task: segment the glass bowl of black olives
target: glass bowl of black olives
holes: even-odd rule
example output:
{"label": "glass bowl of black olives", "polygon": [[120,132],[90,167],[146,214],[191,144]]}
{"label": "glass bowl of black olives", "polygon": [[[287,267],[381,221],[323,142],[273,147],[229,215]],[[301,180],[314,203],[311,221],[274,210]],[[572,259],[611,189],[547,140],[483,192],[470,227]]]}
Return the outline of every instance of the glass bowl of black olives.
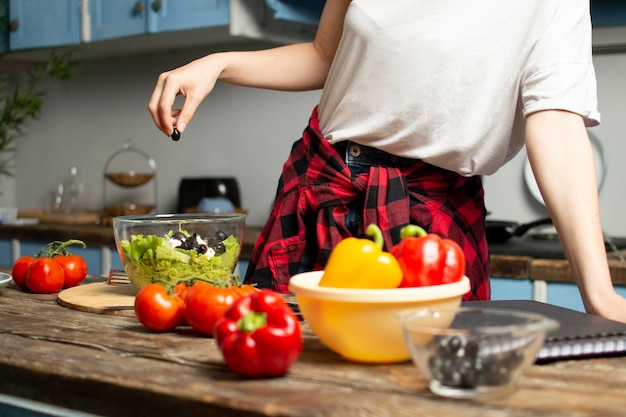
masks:
{"label": "glass bowl of black olives", "polygon": [[246,215],[242,213],[227,213],[221,214],[200,213],[196,214],[169,214],[122,216],[114,217],[112,222],[117,250],[129,280],[138,290],[149,283],[160,283],[167,287],[182,282],[190,283],[199,280],[223,286],[226,282],[234,282],[233,277],[238,263],[245,230]]}
{"label": "glass bowl of black olives", "polygon": [[490,395],[508,393],[513,389],[521,373],[536,361],[536,356],[544,342],[546,333],[558,328],[558,322],[539,314],[510,310],[476,307],[459,307],[436,310],[425,309],[403,312],[397,316],[402,325],[404,338],[414,363],[427,379],[429,389],[437,395],[454,398],[472,398]]}

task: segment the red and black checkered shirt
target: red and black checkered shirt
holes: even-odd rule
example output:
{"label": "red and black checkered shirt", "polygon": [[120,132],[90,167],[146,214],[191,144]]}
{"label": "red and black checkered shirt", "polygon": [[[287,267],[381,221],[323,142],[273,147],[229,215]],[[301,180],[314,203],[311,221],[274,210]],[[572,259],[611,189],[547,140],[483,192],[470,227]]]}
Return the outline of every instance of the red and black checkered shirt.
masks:
{"label": "red and black checkered shirt", "polygon": [[305,251],[315,256],[313,270],[322,270],[331,251],[341,239],[352,235],[345,224],[348,206],[358,201],[362,202],[363,212],[358,235],[363,236],[365,227],[373,222],[383,230],[386,251],[399,241],[400,229],[410,223],[419,225],[429,232],[454,240],[463,248],[466,259],[466,273],[472,284],[470,293],[465,295],[465,300],[488,299],[490,295],[488,255],[484,223],[485,219],[484,194],[480,177],[465,177],[418,160],[407,168],[372,166],[368,173],[353,177],[341,154],[321,135],[316,107],[301,139],[294,144],[289,159],[284,165],[271,215],[263,229],[253,251],[245,282],[287,294],[289,278],[299,271]]}

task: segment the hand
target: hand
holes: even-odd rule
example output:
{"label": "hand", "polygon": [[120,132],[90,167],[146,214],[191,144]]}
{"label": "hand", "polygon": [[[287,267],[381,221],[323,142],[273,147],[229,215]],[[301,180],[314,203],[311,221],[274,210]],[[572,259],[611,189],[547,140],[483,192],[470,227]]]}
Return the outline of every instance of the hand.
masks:
{"label": "hand", "polygon": [[[218,64],[219,60],[215,55],[209,55],[179,68],[160,74],[155,88],[149,102],[148,108],[156,126],[168,136],[172,135],[174,125],[182,134],[192,118],[197,108],[213,89],[222,69]],[[179,94],[185,98],[181,109],[173,109],[174,101]]]}
{"label": "hand", "polygon": [[614,291],[602,296],[596,306],[591,306],[585,308],[589,313],[596,314],[609,319],[626,323],[626,299]]}

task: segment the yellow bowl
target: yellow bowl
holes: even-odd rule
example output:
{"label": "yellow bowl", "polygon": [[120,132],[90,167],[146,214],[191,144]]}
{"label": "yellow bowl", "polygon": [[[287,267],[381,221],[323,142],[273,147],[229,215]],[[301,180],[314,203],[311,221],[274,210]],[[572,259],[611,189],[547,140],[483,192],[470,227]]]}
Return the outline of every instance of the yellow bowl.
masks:
{"label": "yellow bowl", "polygon": [[351,361],[370,363],[391,363],[408,361],[411,357],[403,337],[402,326],[396,315],[400,312],[417,308],[442,308],[457,307],[461,304],[462,296],[470,290],[469,278],[465,277],[459,282],[425,287],[385,289],[355,289],[320,287],[318,284],[324,271],[314,271],[295,275],[290,279],[289,288],[296,296],[303,317],[314,333],[325,346]]}

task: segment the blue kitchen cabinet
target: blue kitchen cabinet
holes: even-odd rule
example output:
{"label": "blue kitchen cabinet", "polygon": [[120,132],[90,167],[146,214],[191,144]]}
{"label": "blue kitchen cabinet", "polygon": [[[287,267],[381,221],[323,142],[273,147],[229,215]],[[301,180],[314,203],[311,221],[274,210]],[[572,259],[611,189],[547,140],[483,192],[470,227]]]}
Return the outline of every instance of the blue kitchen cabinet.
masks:
{"label": "blue kitchen cabinet", "polygon": [[591,0],[590,4],[592,19],[592,23],[594,27],[605,27],[626,25],[626,1],[622,0]]}
{"label": "blue kitchen cabinet", "polygon": [[81,4],[79,0],[10,0],[9,7],[9,50],[22,50],[35,48],[72,45],[79,44],[81,40]]}
{"label": "blue kitchen cabinet", "polygon": [[89,0],[90,31],[89,41],[97,41],[162,32],[203,28],[228,25],[229,19],[229,0],[188,0],[176,2],[172,0]]}
{"label": "blue kitchen cabinet", "polygon": [[272,10],[274,19],[283,20],[297,23],[301,23],[316,26],[319,22],[323,8],[325,4],[325,0],[266,0],[267,7]]}
{"label": "blue kitchen cabinet", "polygon": [[148,24],[147,33],[153,33],[221,26],[225,26],[229,24],[229,0],[187,0],[183,2],[170,0],[148,0],[150,6],[148,9]]}
{"label": "blue kitchen cabinet", "polygon": [[492,278],[490,282],[491,286],[491,298],[494,300],[506,300],[514,298],[517,299],[533,299],[533,285],[531,280],[526,280],[507,278]]}
{"label": "blue kitchen cabinet", "polygon": [[[492,277],[491,282],[491,299],[496,300],[509,300],[514,299],[529,300],[533,299],[533,281],[530,280],[514,279],[498,277]],[[550,304],[583,312],[585,311],[579,291],[577,286],[573,283],[555,282],[547,282],[547,299],[537,301],[544,301]],[[615,286],[616,292],[626,298],[626,286]]]}
{"label": "blue kitchen cabinet", "polygon": [[145,0],[90,0],[88,3],[89,19],[90,31],[90,41],[96,41],[145,34],[147,22]]}
{"label": "blue kitchen cabinet", "polygon": [[5,266],[9,267],[13,264],[12,257],[12,246],[11,241],[7,240],[0,240],[0,266]]}
{"label": "blue kitchen cabinet", "polygon": [[8,18],[9,14],[8,9],[8,5],[9,5],[7,0],[0,0],[0,22],[2,22],[0,26],[0,54],[8,51],[9,46],[8,25],[9,20]]}

